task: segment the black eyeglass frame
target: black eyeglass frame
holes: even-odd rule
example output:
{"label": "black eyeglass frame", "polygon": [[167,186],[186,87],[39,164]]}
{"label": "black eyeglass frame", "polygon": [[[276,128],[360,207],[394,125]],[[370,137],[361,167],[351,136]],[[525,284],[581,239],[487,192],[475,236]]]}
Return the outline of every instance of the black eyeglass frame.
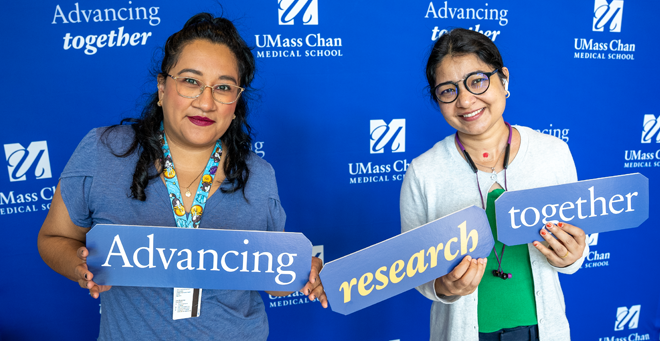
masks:
{"label": "black eyeglass frame", "polygon": [[[452,103],[457,100],[460,91],[458,83],[462,81],[466,90],[475,95],[480,95],[484,93],[489,89],[490,85],[490,80],[491,76],[497,73],[500,69],[496,69],[489,73],[481,71],[477,71],[470,73],[463,79],[459,80],[456,82],[450,81],[444,82],[435,86],[432,93],[435,100],[438,102],[447,104]],[[467,81],[471,76],[476,74],[482,74],[488,77],[489,83],[487,88],[482,92],[478,93],[472,92],[467,84]],[[456,88],[456,94],[455,98],[451,101],[447,102],[440,100],[436,93],[438,88],[447,84],[453,84]]]}

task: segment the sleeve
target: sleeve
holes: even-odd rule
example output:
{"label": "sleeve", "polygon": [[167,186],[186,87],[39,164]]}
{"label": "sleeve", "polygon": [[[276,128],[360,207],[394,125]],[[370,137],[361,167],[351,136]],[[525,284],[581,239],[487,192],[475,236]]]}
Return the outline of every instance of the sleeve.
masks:
{"label": "sleeve", "polygon": [[572,155],[568,146],[566,143],[562,143],[563,150],[561,156],[561,161],[564,165],[563,168],[564,172],[562,172],[562,178],[559,179],[559,184],[570,183],[578,181],[577,171]]}
{"label": "sleeve", "polygon": [[278,191],[274,170],[271,165],[270,170],[272,177],[272,190],[268,200],[269,216],[267,227],[267,231],[284,231],[286,219],[286,214],[281,204]]}
{"label": "sleeve", "polygon": [[286,218],[286,214],[284,210],[281,205],[279,198],[269,198],[269,206],[270,216],[268,222],[267,231],[283,231],[285,226]]}
{"label": "sleeve", "polygon": [[414,160],[409,166],[404,177],[401,190],[400,199],[401,231],[403,233],[427,223],[427,213],[426,211],[427,203],[422,191],[419,180],[416,175],[414,168]]}
{"label": "sleeve", "polygon": [[89,202],[96,165],[95,159],[98,139],[96,129],[92,129],[83,139],[77,147],[64,169],[60,177],[60,191],[64,202],[72,222],[76,225],[82,227],[91,227],[92,223],[91,214],[89,207]]}
{"label": "sleeve", "polygon": [[[421,186],[420,181],[415,172],[414,167],[414,160],[407,169],[402,185],[400,200],[401,230],[402,233],[427,223],[427,202]],[[430,300],[437,301],[448,304],[454,303],[460,299],[460,296],[444,297],[439,297],[435,291],[435,279],[416,287],[419,292]]]}
{"label": "sleeve", "polygon": [[[577,173],[574,161],[568,145],[566,143],[562,143],[562,149],[560,159],[563,164],[562,173],[558,180],[560,184],[570,183],[578,181]],[[579,270],[590,251],[589,245],[587,244],[580,259],[568,266],[563,268],[560,268],[549,265],[557,271],[564,274],[573,274]]]}

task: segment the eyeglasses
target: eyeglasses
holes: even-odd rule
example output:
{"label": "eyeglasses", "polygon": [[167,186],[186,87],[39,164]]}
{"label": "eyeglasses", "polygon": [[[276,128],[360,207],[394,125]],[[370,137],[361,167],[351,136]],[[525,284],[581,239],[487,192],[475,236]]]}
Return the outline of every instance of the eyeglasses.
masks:
{"label": "eyeglasses", "polygon": [[478,71],[468,74],[465,78],[460,80],[457,82],[450,81],[439,84],[434,88],[433,94],[436,100],[443,103],[451,103],[457,99],[459,91],[458,83],[462,81],[466,89],[471,93],[475,95],[480,95],[484,93],[488,90],[490,83],[490,77],[499,71],[496,69],[490,73],[486,73]]}
{"label": "eyeglasses", "polygon": [[197,79],[189,77],[176,77],[168,74],[175,82],[177,92],[180,96],[193,99],[199,97],[207,87],[211,89],[214,100],[224,104],[231,104],[236,101],[244,90],[244,88],[230,84],[218,84],[211,86],[205,85],[204,83]]}

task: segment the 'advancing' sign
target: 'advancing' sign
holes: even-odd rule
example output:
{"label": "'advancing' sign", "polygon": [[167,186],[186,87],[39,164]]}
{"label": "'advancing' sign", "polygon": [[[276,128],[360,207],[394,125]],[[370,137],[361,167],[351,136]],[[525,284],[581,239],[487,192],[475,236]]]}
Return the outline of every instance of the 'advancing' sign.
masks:
{"label": "'advancing' sign", "polygon": [[230,230],[114,225],[98,224],[87,235],[87,246],[89,253],[87,264],[97,284],[124,286],[199,288],[207,289],[294,291],[302,289],[308,279],[311,267],[312,244],[302,233]]}

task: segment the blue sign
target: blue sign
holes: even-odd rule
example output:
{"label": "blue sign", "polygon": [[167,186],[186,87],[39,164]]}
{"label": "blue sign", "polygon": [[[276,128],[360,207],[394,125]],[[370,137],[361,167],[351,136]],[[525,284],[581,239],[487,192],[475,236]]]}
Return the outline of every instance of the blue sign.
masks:
{"label": "blue sign", "polygon": [[311,267],[312,246],[308,239],[300,233],[230,230],[114,225],[98,224],[87,235],[87,246],[89,253],[87,264],[94,277],[95,283],[103,285],[162,287],[183,287],[208,289],[293,291],[301,289],[307,281]]}
{"label": "blue sign", "polygon": [[492,233],[484,210],[475,206],[471,206],[424,225],[326,264],[320,274],[332,311],[347,315],[397,295],[448,273],[468,254],[475,258],[483,258],[489,255],[494,244]]}
{"label": "blue sign", "polygon": [[507,245],[516,245],[528,243],[541,239],[539,233],[544,224],[550,221],[560,221],[569,223],[583,229],[587,234],[611,231],[636,227],[646,221],[649,215],[649,183],[646,177],[638,173],[581,181],[573,183],[532,189],[505,192],[495,201],[498,240]]}

